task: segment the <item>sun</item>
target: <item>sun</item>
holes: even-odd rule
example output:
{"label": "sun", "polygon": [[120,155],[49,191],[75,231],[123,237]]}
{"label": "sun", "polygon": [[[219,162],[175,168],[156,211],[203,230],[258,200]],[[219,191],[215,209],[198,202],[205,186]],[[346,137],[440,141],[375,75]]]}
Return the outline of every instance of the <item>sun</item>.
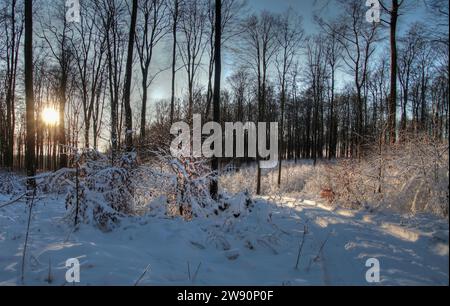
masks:
{"label": "sun", "polygon": [[59,114],[57,110],[53,108],[49,107],[48,107],[44,109],[42,113],[42,119],[45,124],[55,126],[53,125],[57,125],[59,122]]}

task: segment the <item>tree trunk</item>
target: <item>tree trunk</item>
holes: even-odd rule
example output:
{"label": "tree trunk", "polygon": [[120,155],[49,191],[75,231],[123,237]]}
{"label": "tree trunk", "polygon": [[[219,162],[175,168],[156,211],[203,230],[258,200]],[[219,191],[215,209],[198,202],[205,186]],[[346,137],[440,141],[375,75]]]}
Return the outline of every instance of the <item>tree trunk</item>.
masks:
{"label": "tree trunk", "polygon": [[396,123],[397,101],[397,45],[396,36],[399,4],[398,0],[392,0],[392,10],[390,13],[391,20],[390,21],[390,34],[391,56],[391,65],[390,88],[389,108],[388,121],[388,127],[390,143],[393,144],[396,142]]}
{"label": "tree trunk", "polygon": [[174,6],[173,25],[173,40],[172,61],[172,71],[171,92],[171,101],[170,118],[170,122],[171,126],[174,122],[175,102],[175,89],[176,67],[176,57],[177,35],[177,27],[178,17],[179,11],[178,13],[179,5],[179,0],[175,0]]}
{"label": "tree trunk", "polygon": [[282,173],[282,163],[284,151],[284,119],[286,99],[285,80],[285,76],[286,72],[284,69],[283,74],[283,76],[281,94],[281,108],[280,121],[279,142],[279,155],[278,176],[278,187],[282,186],[281,185]]}
{"label": "tree trunk", "polygon": [[143,95],[142,99],[141,118],[141,129],[140,134],[141,144],[143,144],[145,140],[146,134],[146,116],[147,106],[148,94],[147,90],[148,90],[147,84],[148,78],[148,69],[146,68],[143,72],[142,81]]}
{"label": "tree trunk", "polygon": [[33,4],[32,0],[25,0],[24,4],[25,30],[24,55],[25,71],[25,83],[26,105],[26,125],[27,133],[26,156],[26,164],[28,180],[27,185],[29,190],[35,187],[35,151],[35,116],[33,86]]}
{"label": "tree trunk", "polygon": [[126,150],[130,153],[133,149],[133,131],[132,116],[131,101],[130,103],[131,95],[132,67],[133,65],[133,56],[135,36],[137,19],[137,10],[138,2],[137,0],[133,0],[131,22],[129,36],[127,57],[126,68],[126,72],[124,90],[124,97],[125,119],[125,138]]}
{"label": "tree trunk", "polygon": [[[6,133],[5,162],[5,167],[12,169],[14,166],[14,148],[15,126],[15,94],[19,48],[20,41],[22,34],[22,30],[16,33],[16,11],[17,1],[13,0],[11,3],[11,9],[9,18],[11,19],[11,30],[7,55],[6,76],[7,80],[6,85],[6,99],[5,99],[7,111],[6,122],[7,120]],[[7,28],[6,31],[10,31]]]}
{"label": "tree trunk", "polygon": [[[221,20],[222,0],[216,0],[215,3],[216,7],[215,8],[216,12],[215,21],[215,37],[214,50],[215,48],[214,57],[215,64],[214,75],[214,86],[213,109],[213,121],[219,123],[220,123],[220,101],[221,79],[221,26],[222,22]],[[212,161],[212,170],[216,175],[211,184],[210,190],[211,196],[213,199],[217,200],[218,196],[218,181],[219,161],[219,157],[214,157]]]}
{"label": "tree trunk", "polygon": [[67,81],[68,77],[67,76],[67,68],[63,64],[62,71],[62,75],[60,93],[59,117],[60,118],[58,135],[59,153],[59,169],[68,167],[68,160],[66,144],[67,144],[66,138],[65,127],[65,111],[67,100],[66,102]]}

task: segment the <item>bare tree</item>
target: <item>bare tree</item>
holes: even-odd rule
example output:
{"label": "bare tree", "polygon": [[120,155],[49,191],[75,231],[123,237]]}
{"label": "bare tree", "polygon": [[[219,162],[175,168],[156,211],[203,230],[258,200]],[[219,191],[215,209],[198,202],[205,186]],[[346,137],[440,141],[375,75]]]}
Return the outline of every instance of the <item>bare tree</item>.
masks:
{"label": "bare tree", "polygon": [[426,0],[425,2],[431,14],[432,20],[435,25],[430,33],[428,33],[433,39],[434,41],[444,45],[448,48],[449,46],[449,37],[448,33],[449,23],[449,2],[445,0]]}
{"label": "bare tree", "polygon": [[66,136],[65,113],[68,98],[67,94],[71,70],[73,62],[73,51],[70,42],[70,38],[73,32],[66,18],[65,11],[65,5],[62,3],[55,6],[55,13],[53,17],[48,23],[41,26],[43,28],[42,37],[47,44],[57,64],[58,68],[57,75],[59,104],[58,107],[59,115],[58,132],[59,168],[64,168],[68,166],[68,161]]}
{"label": "bare tree", "polygon": [[[216,0],[215,5],[215,36],[214,51],[215,65],[214,72],[215,70],[214,83],[214,93],[213,114],[213,118],[214,122],[220,122],[221,117],[220,110],[220,103],[221,81],[221,71],[222,62],[221,64],[222,29],[222,0]],[[210,191],[212,198],[217,200],[218,194],[218,177],[212,180]],[[219,158],[215,157],[212,161],[212,171],[218,175],[219,167]]]}
{"label": "bare tree", "polygon": [[249,81],[250,75],[245,67],[239,67],[231,76],[226,79],[229,84],[232,92],[236,107],[236,111],[233,117],[239,122],[243,122],[245,117],[245,106],[249,92],[250,80]]}
{"label": "bare tree", "polygon": [[95,92],[94,110],[92,113],[92,117],[93,125],[92,123],[93,141],[93,148],[98,151],[98,140],[103,124],[103,119],[107,87],[106,79],[103,74],[106,70],[105,65],[103,65],[100,72],[100,78],[98,81],[98,86]]}
{"label": "bare tree", "polygon": [[389,139],[391,143],[395,143],[397,139],[396,134],[396,125],[397,103],[397,88],[398,66],[397,34],[397,29],[398,19],[400,15],[400,8],[404,5],[404,0],[392,0],[390,9],[386,6],[386,1],[380,1],[380,4],[383,8],[385,12],[389,15],[390,21],[383,21],[388,24],[390,29],[390,58],[391,62],[390,83],[390,92],[388,108],[388,127]]}
{"label": "bare tree", "polygon": [[312,151],[312,157],[316,166],[317,160],[322,157],[323,151],[323,107],[325,95],[325,86],[327,78],[326,72],[327,68],[326,57],[325,41],[322,35],[309,37],[306,45],[307,61],[307,77],[310,83],[309,86],[311,92],[312,102],[309,106],[307,123],[312,131],[312,144],[311,148],[307,148]]}
{"label": "bare tree", "polygon": [[125,123],[125,138],[126,150],[129,152],[133,150],[133,126],[132,121],[131,96],[131,88],[133,65],[133,55],[136,33],[137,14],[138,6],[138,0],[133,0],[129,34],[126,67],[125,77],[124,92]]}
{"label": "bare tree", "polygon": [[12,0],[5,2],[5,6],[1,8],[5,17],[3,23],[4,27],[3,36],[4,34],[5,54],[6,69],[5,74],[5,96],[6,112],[5,141],[3,153],[4,155],[4,166],[12,169],[14,165],[14,153],[15,123],[16,119],[15,116],[16,86],[19,52],[21,39],[23,32],[23,17],[17,0]]}
{"label": "bare tree", "polygon": [[[238,25],[240,21],[240,11],[245,7],[246,3],[240,0],[222,0],[222,8],[221,29],[222,33],[221,37],[223,47],[229,41],[240,33]],[[206,118],[210,117],[211,105],[213,97],[213,79],[215,63],[215,58],[214,49],[216,27],[215,10],[215,0],[208,0],[208,14],[207,18],[209,26],[207,33],[209,53],[208,79],[205,116]]]}
{"label": "bare tree", "polygon": [[173,0],[173,7],[171,8],[172,22],[172,35],[173,39],[172,54],[172,64],[171,93],[170,116],[170,122],[171,126],[174,122],[175,102],[175,93],[176,65],[177,55],[176,50],[177,52],[177,38],[178,22],[180,14],[179,5],[180,7],[179,0]]}
{"label": "bare tree", "polygon": [[281,111],[280,115],[279,140],[279,151],[278,186],[281,186],[282,166],[282,162],[284,154],[284,140],[285,128],[284,124],[285,116],[285,110],[287,94],[287,77],[293,64],[295,58],[298,53],[301,42],[303,38],[302,19],[297,15],[292,13],[290,9],[280,16],[279,25],[279,30],[277,39],[280,50],[276,57],[276,66],[278,74],[278,80],[280,88],[280,105]]}
{"label": "bare tree", "polygon": [[[99,19],[96,15],[95,7],[82,2],[82,15],[81,22],[74,25],[76,34],[76,37],[72,37],[71,41],[73,46],[74,58],[78,72],[79,84],[83,109],[84,123],[84,146],[89,149],[90,143],[89,131],[91,127],[91,120],[95,114],[94,113],[97,109],[95,105],[98,90],[101,85],[102,72],[104,71],[105,59],[104,55],[105,51],[105,37],[101,37],[98,27]],[[96,135],[95,128],[93,130],[94,146],[96,146]]]}
{"label": "bare tree", "polygon": [[24,5],[25,33],[24,58],[25,78],[26,111],[27,138],[26,149],[26,164],[28,180],[27,185],[29,189],[33,189],[35,186],[35,180],[34,178],[36,170],[35,159],[35,113],[34,104],[33,81],[33,4],[33,0],[25,0]]}
{"label": "bare tree", "polygon": [[[388,70],[389,60],[387,55],[386,55],[373,62],[373,66],[377,68],[371,70],[371,74],[369,78],[369,91],[372,97],[372,120],[373,128],[377,131],[384,131],[386,126],[387,110],[387,105],[389,94],[389,87],[388,80],[386,77],[388,74]],[[385,135],[380,139],[385,140]]]}
{"label": "bare tree", "polygon": [[328,66],[329,74],[329,83],[330,81],[329,90],[329,100],[330,105],[329,118],[328,135],[329,133],[328,142],[328,157],[329,159],[337,157],[337,141],[338,127],[337,125],[335,96],[336,86],[336,74],[342,58],[342,54],[343,50],[342,46],[339,42],[337,33],[340,25],[334,22],[331,26],[332,31],[326,35],[326,41],[327,42],[326,49],[326,55]]}
{"label": "bare tree", "polygon": [[410,91],[411,79],[413,72],[414,64],[417,59],[419,51],[424,48],[425,40],[421,34],[424,30],[424,27],[419,24],[414,24],[409,30],[405,37],[400,40],[400,49],[399,51],[400,59],[398,67],[399,73],[399,80],[402,90],[402,102],[401,125],[401,138],[405,135],[407,127],[407,109],[410,96]]}
{"label": "bare tree", "polygon": [[[277,33],[277,20],[275,16],[265,11],[258,15],[253,15],[247,18],[243,23],[243,33],[242,37],[243,41],[241,53],[245,55],[243,59],[248,67],[253,70],[257,81],[258,120],[260,122],[264,122],[266,115],[266,103],[269,73],[269,68],[278,50]],[[261,176],[260,157],[257,153],[257,194],[261,195]]]}
{"label": "bare tree", "polygon": [[347,1],[341,0],[340,2],[346,13],[340,17],[341,23],[339,26],[333,25],[319,19],[319,23],[327,33],[334,33],[344,50],[344,55],[343,60],[353,76],[356,93],[356,127],[354,131],[356,142],[356,154],[360,155],[365,133],[364,111],[366,100],[364,93],[368,75],[369,61],[375,50],[374,44],[378,39],[378,24],[374,23],[368,23],[365,17],[366,8],[363,2],[356,0]]}
{"label": "bare tree", "polygon": [[101,20],[101,24],[100,28],[106,42],[108,88],[109,90],[110,109],[111,143],[111,159],[113,164],[115,160],[115,155],[120,145],[120,134],[119,132],[121,124],[119,120],[120,94],[120,89],[123,82],[123,70],[125,34],[123,30],[123,17],[126,6],[123,1],[115,1],[102,0],[95,2],[97,11]]}
{"label": "bare tree", "polygon": [[187,74],[188,92],[188,106],[187,117],[190,123],[193,115],[194,93],[194,88],[196,80],[205,50],[205,38],[206,28],[207,8],[205,0],[185,0],[183,3],[180,19],[180,30],[183,37],[182,41],[178,41],[178,47],[183,63],[184,68]]}
{"label": "bare tree", "polygon": [[146,122],[147,113],[148,89],[158,73],[150,74],[150,66],[152,62],[155,47],[165,36],[168,32],[169,28],[169,20],[167,15],[168,7],[165,1],[161,0],[153,0],[149,1],[143,1],[139,2],[139,15],[140,13],[139,25],[137,29],[137,36],[136,43],[142,77],[142,102],[141,111],[140,134],[141,141],[145,139],[147,120]]}

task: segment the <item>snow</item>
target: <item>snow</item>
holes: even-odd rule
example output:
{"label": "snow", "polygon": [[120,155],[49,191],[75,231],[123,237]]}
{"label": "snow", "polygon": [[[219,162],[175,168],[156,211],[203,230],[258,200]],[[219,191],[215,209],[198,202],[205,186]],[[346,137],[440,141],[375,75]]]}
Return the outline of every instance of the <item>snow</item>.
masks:
{"label": "snow", "polygon": [[[139,285],[371,285],[366,282],[366,261],[370,258],[378,258],[381,266],[381,285],[449,285],[449,231],[448,222],[429,215],[408,216],[390,213],[333,209],[310,198],[258,197],[250,210],[236,218],[231,214],[221,214],[207,218],[195,218],[189,222],[179,218],[171,218],[152,213],[123,219],[119,227],[106,234],[90,224],[82,224],[78,231],[74,231],[64,218],[65,214],[64,195],[48,194],[34,205],[25,271],[25,285],[47,285],[51,279],[51,285],[65,285],[66,259],[77,258],[81,264],[81,285],[133,285],[139,279]],[[22,250],[26,232],[27,207],[23,201],[0,209],[0,285],[20,285]],[[294,269],[305,227],[307,231],[298,269]],[[236,194],[232,200],[233,210],[241,208],[243,194]],[[0,203],[8,202],[13,196],[0,195]],[[147,266],[149,271],[140,279]]]}

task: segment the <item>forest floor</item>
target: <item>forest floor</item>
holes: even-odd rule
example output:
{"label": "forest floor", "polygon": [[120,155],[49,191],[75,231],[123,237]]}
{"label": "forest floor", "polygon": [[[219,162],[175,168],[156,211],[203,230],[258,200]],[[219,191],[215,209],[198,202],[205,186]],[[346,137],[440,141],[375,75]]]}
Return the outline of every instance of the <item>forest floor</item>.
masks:
{"label": "forest floor", "polygon": [[[120,227],[109,233],[105,233],[90,225],[83,225],[75,233],[64,218],[65,212],[64,196],[50,195],[38,199],[34,206],[26,260],[24,285],[65,285],[66,259],[77,258],[81,264],[81,285],[134,285],[138,281],[138,285],[370,285],[366,280],[366,261],[371,258],[379,259],[380,266],[381,285],[449,285],[449,230],[448,221],[425,215],[410,216],[338,209],[332,209],[309,198],[260,197],[254,199],[254,205],[250,212],[237,218],[225,218],[221,216],[206,218],[197,218],[189,222],[176,218],[170,218],[148,214],[123,220]],[[27,207],[23,201],[0,209],[0,285],[20,285],[22,253],[25,238],[27,219]],[[12,196],[0,195],[0,203],[8,202]],[[295,269],[300,247],[303,243],[298,265]],[[147,266],[149,271],[140,279]],[[237,194],[235,200],[243,195]]]}

